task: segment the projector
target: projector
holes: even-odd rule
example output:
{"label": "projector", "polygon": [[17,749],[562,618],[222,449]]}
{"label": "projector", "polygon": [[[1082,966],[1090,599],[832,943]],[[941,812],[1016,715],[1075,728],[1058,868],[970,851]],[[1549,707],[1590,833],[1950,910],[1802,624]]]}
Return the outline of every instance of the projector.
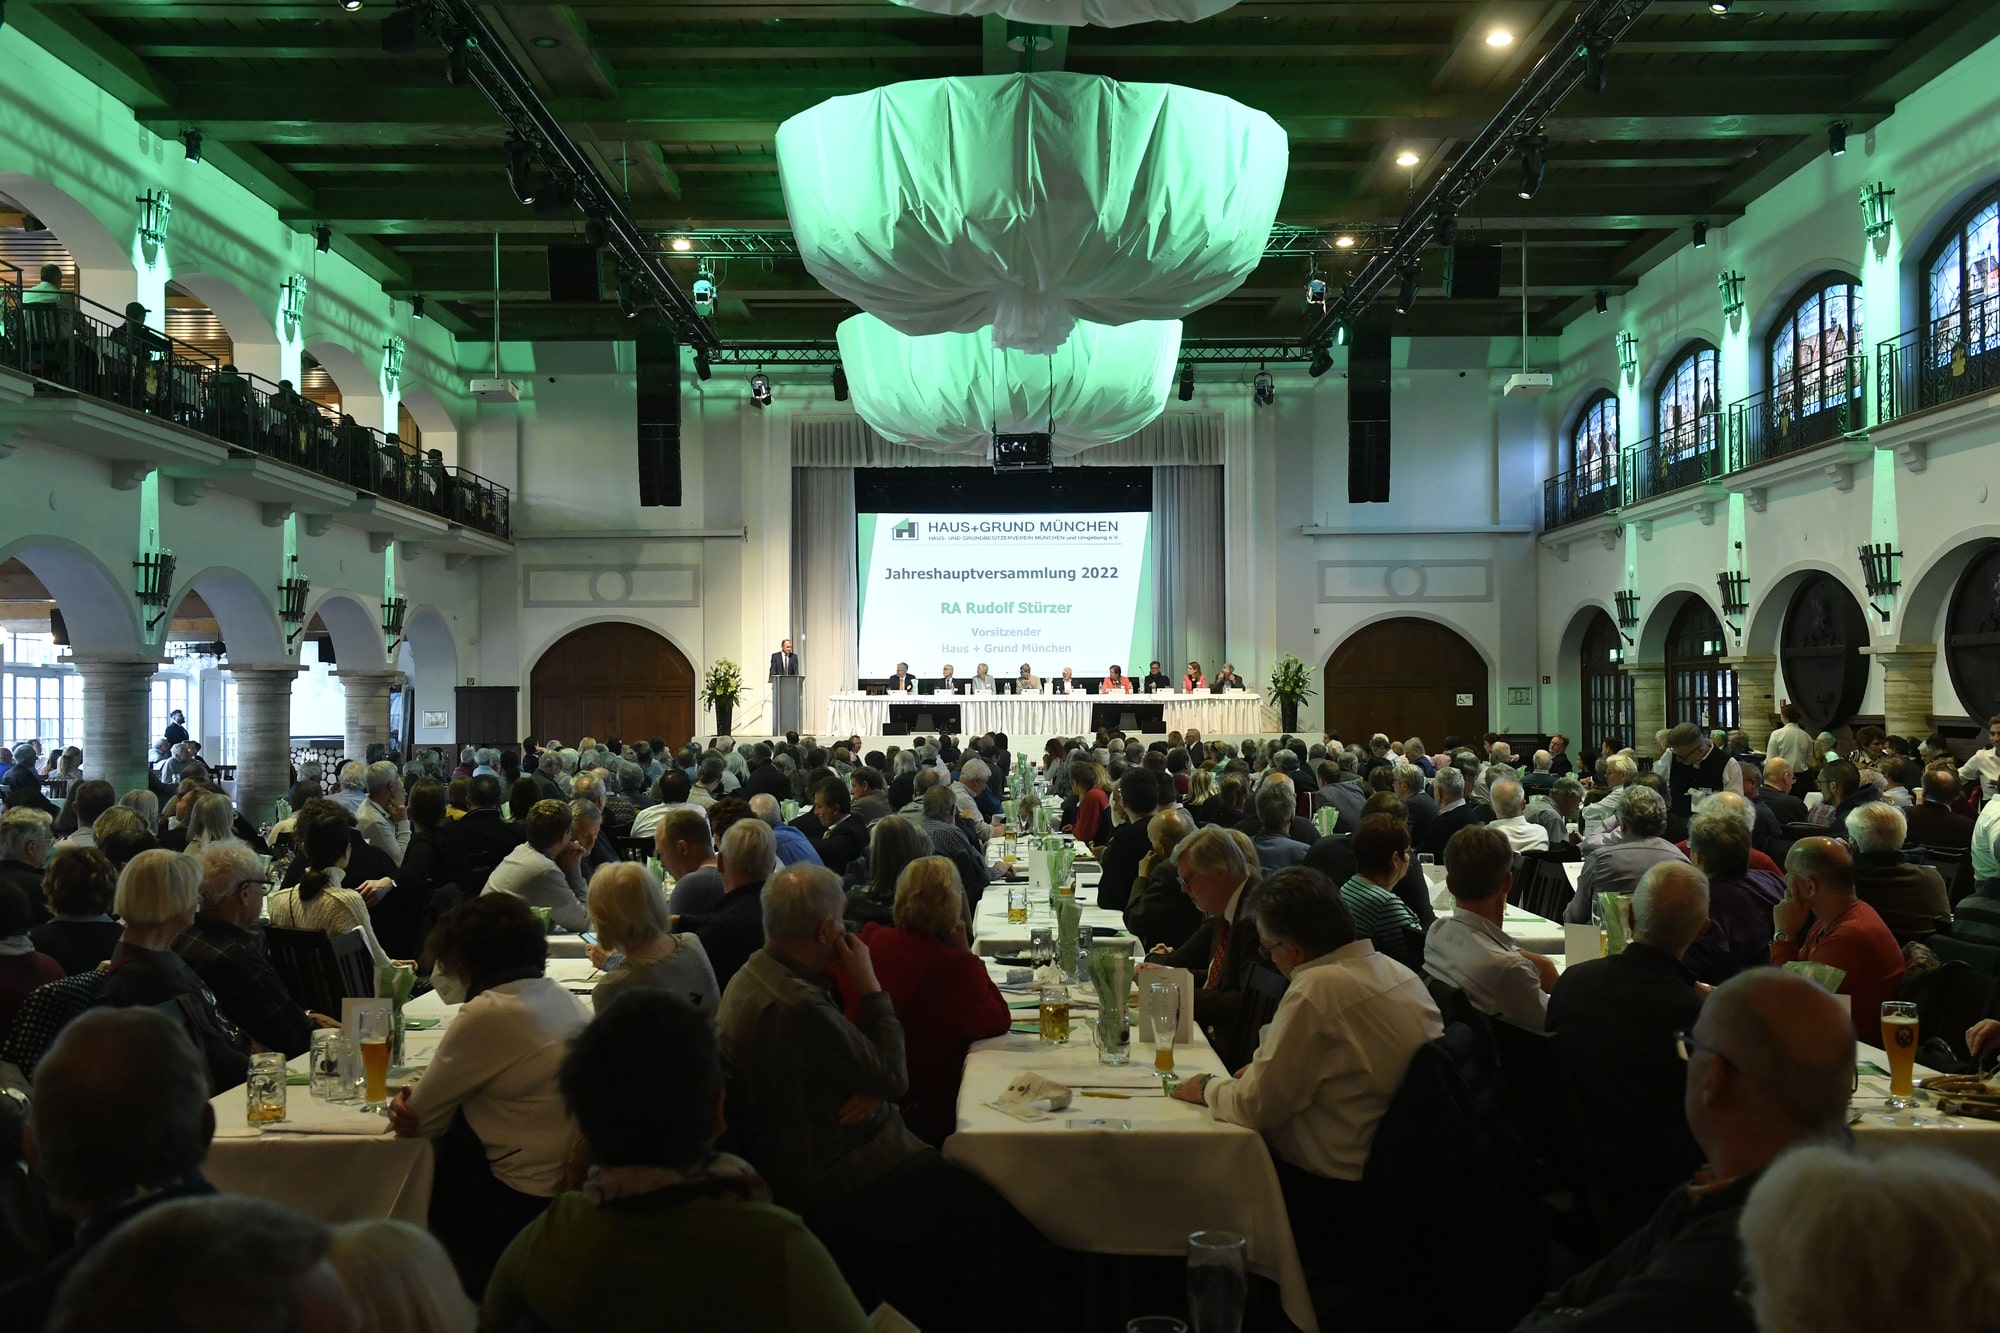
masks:
{"label": "projector", "polygon": [[993,470],[997,473],[1022,472],[1052,472],[1052,435],[1045,433],[1021,434],[1003,434],[995,432],[993,444]]}
{"label": "projector", "polygon": [[497,378],[475,378],[470,381],[470,394],[475,400],[483,402],[518,402],[521,396],[519,384],[511,379]]}
{"label": "projector", "polygon": [[1506,383],[1503,394],[1507,397],[1541,397],[1552,391],[1554,380],[1553,374],[1521,372],[1511,375]]}

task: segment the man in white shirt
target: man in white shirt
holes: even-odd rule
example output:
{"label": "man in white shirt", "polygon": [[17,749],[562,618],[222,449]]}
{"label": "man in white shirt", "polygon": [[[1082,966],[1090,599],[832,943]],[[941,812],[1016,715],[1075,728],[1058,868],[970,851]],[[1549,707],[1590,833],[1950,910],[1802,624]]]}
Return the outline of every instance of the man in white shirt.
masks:
{"label": "man in white shirt", "polygon": [[1490,788],[1490,801],[1496,816],[1487,826],[1501,833],[1514,853],[1547,850],[1549,834],[1540,824],[1525,819],[1526,796],[1519,779],[1503,778],[1495,781]]}
{"label": "man in white shirt", "polygon": [[405,806],[402,781],[394,764],[382,760],[365,768],[365,797],[355,811],[357,828],[366,842],[382,852],[395,864],[400,866],[412,835],[412,830]]}
{"label": "man in white shirt", "polygon": [[2000,800],[1989,799],[1982,808],[1974,826],[1970,846],[1970,860],[1975,882],[1982,892],[1992,892],[1984,886],[2000,883]]}
{"label": "man in white shirt", "polygon": [[1626,784],[1637,771],[1637,766],[1633,759],[1622,753],[1607,757],[1605,763],[1606,779],[1609,789],[1606,795],[1599,800],[1585,805],[1581,811],[1586,839],[1607,829],[1617,830],[1620,815],[1627,792]]}
{"label": "man in white shirt", "polygon": [[1783,758],[1792,771],[1802,771],[1812,768],[1813,735],[1799,725],[1804,713],[1796,704],[1785,702],[1780,706],[1784,724],[1771,734],[1764,751],[1766,759]]}
{"label": "man in white shirt", "polygon": [[587,890],[578,866],[588,849],[571,838],[572,810],[566,801],[544,799],[530,809],[527,820],[527,841],[510,851],[488,878],[483,893],[508,893],[525,901],[532,907],[549,909],[553,923],[575,933],[591,928],[585,904]]}
{"label": "man in white shirt", "polygon": [[1323,1182],[1358,1182],[1363,1175],[1377,1128],[1418,1049],[1442,1035],[1442,1019],[1421,978],[1359,937],[1336,885],[1319,871],[1295,866],[1265,880],[1249,907],[1264,953],[1290,983],[1247,1068],[1236,1079],[1203,1074],[1177,1086],[1174,1098],[1208,1105],[1215,1119],[1255,1129],[1265,1136],[1278,1163]]}
{"label": "man in white shirt", "polygon": [[1503,835],[1491,826],[1460,829],[1445,850],[1447,885],[1454,898],[1454,911],[1435,920],[1425,940],[1424,971],[1462,990],[1475,1007],[1535,1030],[1542,1029],[1548,996],[1559,974],[1548,958],[1519,948],[1502,929],[1512,875],[1512,851]]}
{"label": "man in white shirt", "polygon": [[1989,747],[1976,753],[1958,772],[1961,782],[1980,781],[1984,801],[1991,803],[2000,797],[2000,714],[1989,719]]}

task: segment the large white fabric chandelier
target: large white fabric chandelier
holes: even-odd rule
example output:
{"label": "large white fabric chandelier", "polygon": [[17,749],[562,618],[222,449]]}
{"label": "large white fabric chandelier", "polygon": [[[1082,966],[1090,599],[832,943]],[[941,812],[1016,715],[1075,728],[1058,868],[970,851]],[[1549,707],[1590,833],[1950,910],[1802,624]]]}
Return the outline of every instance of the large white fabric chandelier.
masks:
{"label": "large white fabric chandelier", "polygon": [[1082,322],[1056,352],[1041,355],[996,348],[990,330],[911,337],[866,314],[847,318],[836,331],[854,409],[877,433],[894,442],[979,456],[988,453],[994,433],[1052,433],[1054,452],[1067,455],[1132,436],[1164,411],[1179,355],[1182,328],[1178,321],[1142,321],[1111,327]]}
{"label": "large white fabric chandelier", "polygon": [[1118,27],[1142,22],[1165,21],[1191,22],[1207,18],[1233,7],[1239,0],[893,0],[897,4],[934,13],[955,16],[998,14],[1015,21],[1049,26],[1074,27]]}
{"label": "large white fabric chandelier", "polygon": [[1261,259],[1287,174],[1287,136],[1269,116],[1221,96],[1169,85],[1124,83],[1070,72],[911,81],[829,100],[784,122],[776,139],[787,209],[805,266],[825,287],[905,334],[971,333],[989,327],[996,347],[1043,354],[1060,347],[1080,319],[1104,325],[1179,319],[1235,290]]}

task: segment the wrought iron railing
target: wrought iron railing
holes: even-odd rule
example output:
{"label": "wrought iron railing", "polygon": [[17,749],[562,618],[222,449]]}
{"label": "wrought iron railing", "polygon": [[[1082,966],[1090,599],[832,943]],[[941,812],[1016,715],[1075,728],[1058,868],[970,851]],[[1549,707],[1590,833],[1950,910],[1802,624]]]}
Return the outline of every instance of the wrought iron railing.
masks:
{"label": "wrought iron railing", "polygon": [[1618,474],[1615,458],[1596,458],[1588,460],[1546,481],[1544,496],[1544,529],[1552,529],[1599,515],[1619,505]]}
{"label": "wrought iron railing", "polygon": [[0,363],[76,392],[131,408],[241,448],[502,538],[511,535],[508,491],[471,472],[419,453],[395,436],[357,423],[301,396],[288,384],[276,384],[220,363],[214,356],[74,294],[23,291],[18,270],[0,273]]}
{"label": "wrought iron railing", "polygon": [[1817,373],[1795,377],[1731,405],[1729,413],[1729,471],[1734,472],[1825,443],[1866,425],[1865,358],[1851,355],[1828,363]]}
{"label": "wrought iron railing", "polygon": [[1877,389],[1880,419],[1883,423],[2000,387],[2000,294],[1974,302],[1923,327],[1906,331],[1877,345]]}
{"label": "wrought iron railing", "polygon": [[1724,458],[1720,413],[1703,413],[1686,424],[1623,450],[1623,503],[1630,504],[1712,480],[1722,475]]}

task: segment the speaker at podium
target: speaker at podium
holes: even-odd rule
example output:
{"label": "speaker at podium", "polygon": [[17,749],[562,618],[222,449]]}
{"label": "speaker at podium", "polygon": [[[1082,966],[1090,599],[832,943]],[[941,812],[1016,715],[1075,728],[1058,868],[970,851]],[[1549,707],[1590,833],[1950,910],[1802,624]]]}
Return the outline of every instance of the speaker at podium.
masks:
{"label": "speaker at podium", "polygon": [[779,735],[789,732],[801,730],[803,676],[797,673],[781,674],[770,676],[770,684],[772,692],[774,725],[772,731]]}

